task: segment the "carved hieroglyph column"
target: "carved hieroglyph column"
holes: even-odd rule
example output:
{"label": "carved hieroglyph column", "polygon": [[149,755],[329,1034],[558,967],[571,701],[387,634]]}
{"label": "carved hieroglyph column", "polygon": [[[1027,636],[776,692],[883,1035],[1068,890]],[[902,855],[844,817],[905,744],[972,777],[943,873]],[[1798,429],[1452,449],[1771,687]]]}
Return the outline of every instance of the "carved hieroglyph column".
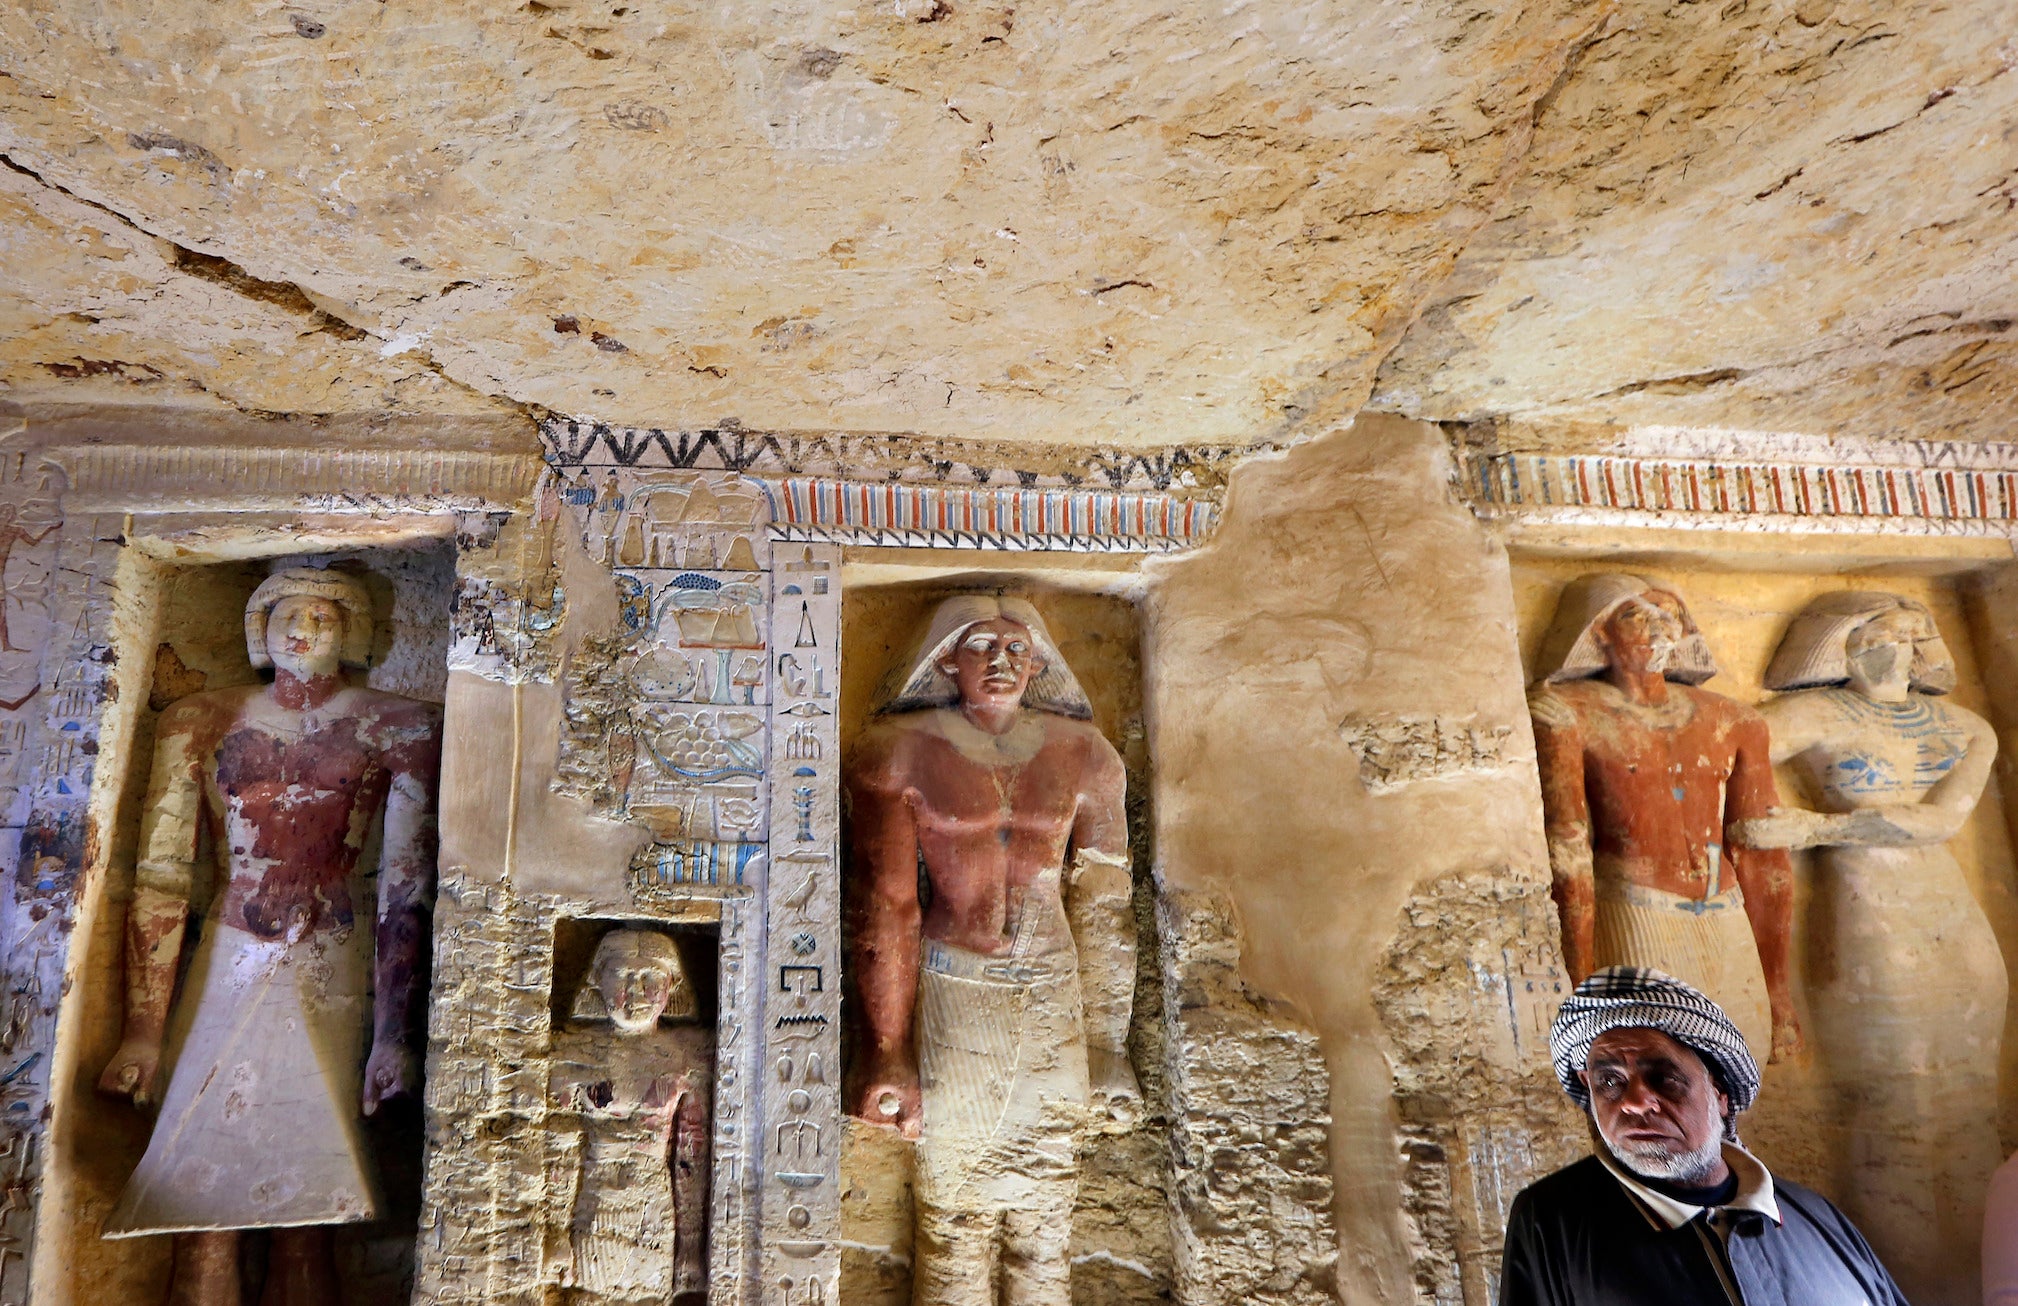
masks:
{"label": "carved hieroglyph column", "polygon": [[760,1214],[763,1302],[768,1306],[830,1306],[838,1301],[840,1104],[839,801],[838,679],[840,648],[839,552],[834,544],[775,544],[771,550],[770,854],[764,894],[767,948],[762,1032],[765,1040]]}

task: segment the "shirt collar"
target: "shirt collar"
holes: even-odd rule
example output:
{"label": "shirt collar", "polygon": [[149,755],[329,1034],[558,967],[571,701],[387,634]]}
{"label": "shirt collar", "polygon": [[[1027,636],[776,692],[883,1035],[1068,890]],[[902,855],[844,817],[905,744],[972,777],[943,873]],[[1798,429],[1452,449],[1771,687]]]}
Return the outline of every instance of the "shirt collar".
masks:
{"label": "shirt collar", "polygon": [[[1738,1179],[1737,1193],[1725,1208],[1755,1211],[1768,1217],[1777,1225],[1783,1223],[1776,1200],[1772,1176],[1765,1166],[1742,1147],[1727,1141],[1722,1144],[1723,1159]],[[1709,1208],[1685,1203],[1653,1189],[1627,1171],[1600,1140],[1595,1150],[1599,1159],[1618,1181],[1653,1217],[1670,1229],[1675,1229],[1699,1217]]]}

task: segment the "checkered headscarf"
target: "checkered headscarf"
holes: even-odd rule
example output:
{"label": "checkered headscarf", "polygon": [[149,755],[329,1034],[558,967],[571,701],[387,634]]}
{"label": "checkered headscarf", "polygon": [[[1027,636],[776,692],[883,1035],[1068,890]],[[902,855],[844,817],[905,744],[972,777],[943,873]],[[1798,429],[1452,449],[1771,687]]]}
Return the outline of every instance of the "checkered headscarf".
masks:
{"label": "checkered headscarf", "polygon": [[1585,1067],[1593,1041],[1604,1032],[1621,1028],[1651,1028],[1672,1037],[1700,1055],[1729,1099],[1733,1116],[1750,1108],[1760,1087],[1760,1071],[1739,1030],[1715,1002],[1692,986],[1657,970],[1620,966],[1598,970],[1585,979],[1563,1004],[1551,1027],[1550,1046],[1554,1070],[1565,1091],[1582,1107],[1589,1109],[1589,1092],[1577,1073]]}

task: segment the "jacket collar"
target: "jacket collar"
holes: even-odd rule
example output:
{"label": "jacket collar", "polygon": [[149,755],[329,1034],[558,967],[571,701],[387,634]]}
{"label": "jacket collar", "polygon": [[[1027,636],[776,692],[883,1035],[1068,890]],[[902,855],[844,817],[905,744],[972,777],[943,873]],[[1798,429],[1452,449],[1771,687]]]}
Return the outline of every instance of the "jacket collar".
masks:
{"label": "jacket collar", "polygon": [[[1698,1218],[1709,1208],[1685,1203],[1653,1189],[1635,1177],[1619,1163],[1600,1139],[1594,1153],[1650,1220],[1659,1227],[1676,1229]],[[1772,1176],[1763,1164],[1740,1146],[1726,1141],[1722,1146],[1723,1158],[1738,1180],[1737,1193],[1725,1209],[1756,1211],[1777,1224],[1783,1223],[1776,1200]]]}

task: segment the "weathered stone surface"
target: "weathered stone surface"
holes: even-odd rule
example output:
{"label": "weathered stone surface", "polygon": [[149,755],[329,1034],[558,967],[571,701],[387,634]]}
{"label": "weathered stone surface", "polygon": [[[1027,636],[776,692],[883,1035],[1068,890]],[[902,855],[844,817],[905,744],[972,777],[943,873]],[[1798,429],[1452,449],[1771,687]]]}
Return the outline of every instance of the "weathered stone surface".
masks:
{"label": "weathered stone surface", "polygon": [[1992,144],[2014,107],[2009,50],[1982,35],[2012,29],[2011,1],[1905,12],[1867,0],[1696,7],[1656,3],[1377,6],[1368,0],[1285,0],[1221,11],[985,3],[655,9],[582,3],[371,8],[325,0],[291,10],[106,1],[51,9],[16,5],[0,32],[0,231],[12,270],[0,383],[17,402],[106,398],[290,412],[486,410],[511,401],[647,424],[715,422],[1145,444],[1272,437],[1361,400],[1428,418],[1500,414],[1983,438],[2014,393],[2010,157]]}
{"label": "weathered stone surface", "polygon": [[101,402],[288,413],[391,410],[477,416],[511,409],[440,376],[417,354],[384,355],[362,332],[318,308],[296,287],[261,282],[218,258],[202,256],[16,169],[0,168],[0,246],[9,269],[10,291],[0,299],[0,336],[9,342],[0,395],[23,397],[44,393],[68,403]]}
{"label": "weathered stone surface", "polygon": [[1373,994],[1385,1035],[1391,1042],[1407,1242],[1417,1302],[1482,1303],[1497,1300],[1502,1234],[1509,1205],[1523,1186],[1584,1154],[1576,1113],[1550,1072],[1547,1059],[1547,1024],[1568,987],[1551,937],[1555,910],[1546,887],[1500,866],[1448,873],[1425,886],[1404,905]]}
{"label": "weathered stone surface", "polygon": [[1495,769],[1508,764],[1508,751],[1513,735],[1512,726],[1500,725],[1483,730],[1469,723],[1436,719],[1396,717],[1382,720],[1343,722],[1340,728],[1359,763],[1360,781],[1371,792],[1380,792],[1414,782]]}
{"label": "weathered stone surface", "polygon": [[[1418,1037],[1450,1054],[1469,1043],[1481,1050],[1451,1067],[1448,1093],[1488,1101],[1536,1055],[1522,1005],[1487,1010],[1453,1000],[1427,1004],[1417,1026],[1398,1035],[1376,1001],[1404,907],[1447,877],[1493,869],[1514,902],[1546,901],[1548,873],[1505,555],[1449,495],[1447,446],[1434,428],[1374,416],[1280,457],[1251,460],[1232,475],[1223,523],[1209,544],[1181,558],[1150,563],[1148,688],[1160,872],[1171,889],[1223,894],[1234,901],[1250,944],[1239,966],[1246,982],[1285,1001],[1318,1036],[1331,1082],[1329,1159],[1340,1245],[1337,1273],[1345,1300],[1407,1301],[1420,1280],[1410,1152],[1419,1145],[1418,1122],[1400,1114],[1395,1068]],[[1339,723],[1436,720],[1490,738],[1507,728],[1504,767],[1464,770],[1376,791],[1354,779],[1361,764]],[[1472,958],[1480,991],[1527,993],[1526,979],[1555,943],[1547,912],[1498,917],[1498,899],[1479,897],[1448,915],[1453,938],[1501,941]],[[1448,1167],[1454,1207],[1483,1202],[1489,1168]],[[1515,1131],[1495,1147],[1552,1149],[1554,1140]]]}
{"label": "weathered stone surface", "polygon": [[[1379,359],[1519,172],[1539,106],[1607,10],[1543,0],[1492,13],[1450,3],[1394,14],[1373,5],[1302,2],[1220,11],[981,4],[652,8],[599,5],[163,9],[120,0],[83,9],[22,11],[0,39],[0,145],[24,191],[9,229],[38,232],[48,273],[21,294],[4,377],[18,399],[61,399],[86,361],[156,367],[164,390],[283,410],[426,406],[401,380],[441,372],[472,392],[444,404],[505,398],[650,425],[739,417],[750,426],[942,431],[1042,440],[1251,440],[1335,399],[1364,396]],[[332,355],[363,363],[352,394],[279,403],[249,374],[262,363],[227,327],[199,324],[180,349],[145,349],[120,319],[129,302],[217,289],[187,256],[121,272],[123,234],[64,246],[61,232],[110,222],[142,230],[269,285],[304,334],[333,321]]]}
{"label": "weathered stone surface", "polygon": [[1244,1301],[1276,1306],[1312,1306],[1335,1299],[1334,1267],[1338,1254],[1329,1159],[1329,1077],[1315,1033],[1281,1006],[1254,991],[1239,978],[1241,939],[1231,904],[1219,896],[1164,888],[1158,895],[1158,920],[1165,948],[1165,1019],[1174,1173],[1173,1194],[1178,1301]]}
{"label": "weathered stone surface", "polygon": [[1868,0],[1702,6],[1619,4],[1550,99],[1516,181],[1381,374],[1376,405],[1434,419],[1512,413],[1570,419],[1964,439],[1998,438],[2017,384],[2008,334],[2018,314],[2007,216],[2013,202],[2013,158],[1997,141],[2018,100],[2010,47],[1983,38],[2018,19],[2008,0],[1951,8],[1900,8]]}

